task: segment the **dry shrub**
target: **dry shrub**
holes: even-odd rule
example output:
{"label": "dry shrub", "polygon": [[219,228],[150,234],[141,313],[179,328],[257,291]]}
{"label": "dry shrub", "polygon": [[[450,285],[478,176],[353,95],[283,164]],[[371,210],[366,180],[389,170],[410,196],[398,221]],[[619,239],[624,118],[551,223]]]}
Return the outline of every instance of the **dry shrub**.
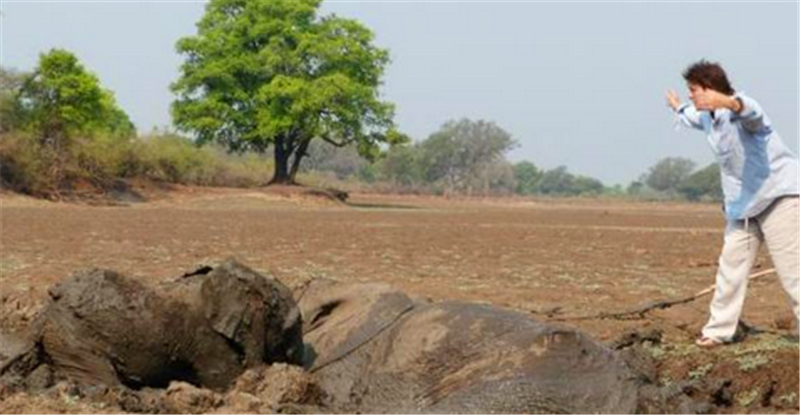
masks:
{"label": "dry shrub", "polygon": [[13,133],[0,136],[0,178],[3,186],[21,192],[38,196],[49,196],[74,189],[82,183],[91,183],[96,189],[106,189],[118,178],[143,178],[164,182],[206,186],[253,187],[262,185],[272,176],[274,163],[267,155],[252,153],[230,154],[220,147],[212,146],[199,147],[186,138],[169,134],[152,135],[140,138],[125,138],[109,135],[101,135],[71,139],[62,151],[56,151],[29,134]]}
{"label": "dry shrub", "polygon": [[[0,176],[3,186],[25,193],[40,196],[49,196],[72,192],[88,185],[97,190],[110,189],[118,178],[142,178],[162,182],[206,186],[237,187],[241,188],[263,186],[273,176],[274,162],[270,153],[262,154],[252,152],[230,153],[220,146],[212,145],[199,147],[189,139],[172,134],[154,134],[138,138],[128,138],[110,135],[79,137],[69,140],[64,150],[57,152],[31,135],[13,133],[0,136]],[[324,188],[333,187],[353,191],[368,191],[386,184],[367,184],[353,177],[343,180],[331,172],[300,172],[297,180],[307,186]],[[417,191],[390,186],[383,191],[390,193],[417,193]]]}
{"label": "dry shrub", "polygon": [[72,159],[75,165],[72,169],[75,176],[92,181],[101,186],[108,184],[116,178],[129,176],[131,172],[135,170],[136,158],[134,151],[134,142],[130,139],[108,136],[97,136],[97,137],[77,139],[72,151]]}
{"label": "dry shrub", "polygon": [[209,172],[214,170],[214,159],[207,153],[202,151],[189,140],[177,136],[166,135],[162,136],[150,136],[138,141],[135,146],[136,161],[131,176],[140,176],[160,181],[187,184],[203,184],[204,179],[209,176]]}
{"label": "dry shrub", "polygon": [[187,139],[171,135],[148,136],[136,143],[135,153],[137,158],[137,165],[132,175],[167,182],[208,186],[251,187],[265,183],[272,174],[274,164],[264,156],[253,153],[229,154],[219,147],[213,146],[199,147]]}
{"label": "dry shrub", "polygon": [[254,187],[263,185],[272,177],[274,170],[274,160],[267,155],[250,152],[241,154],[232,154],[219,147],[210,146],[203,149],[213,155],[220,164],[219,168],[212,179],[208,184],[217,186],[240,187]]}
{"label": "dry shrub", "polygon": [[14,190],[34,195],[45,195],[58,187],[57,178],[53,169],[57,161],[56,154],[43,147],[40,142],[29,135],[21,133],[0,135],[0,179],[4,187],[8,187]]}

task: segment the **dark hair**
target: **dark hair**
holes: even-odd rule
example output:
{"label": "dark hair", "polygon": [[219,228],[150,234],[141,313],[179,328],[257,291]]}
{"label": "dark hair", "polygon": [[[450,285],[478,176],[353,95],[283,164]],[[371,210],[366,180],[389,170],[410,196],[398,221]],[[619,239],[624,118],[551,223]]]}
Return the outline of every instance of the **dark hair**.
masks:
{"label": "dark hair", "polygon": [[736,92],[732,87],[723,68],[717,63],[700,60],[687,68],[682,75],[687,82],[695,84],[705,88],[714,90],[727,95],[732,95]]}

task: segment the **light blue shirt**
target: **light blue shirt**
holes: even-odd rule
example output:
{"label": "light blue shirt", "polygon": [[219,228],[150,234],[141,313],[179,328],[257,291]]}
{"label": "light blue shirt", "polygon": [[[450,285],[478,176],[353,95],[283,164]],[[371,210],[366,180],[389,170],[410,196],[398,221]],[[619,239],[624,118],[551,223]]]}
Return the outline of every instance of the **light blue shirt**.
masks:
{"label": "light blue shirt", "polygon": [[738,93],[734,96],[739,98],[743,106],[742,111],[738,114],[726,109],[715,110],[713,115],[707,111],[698,111],[692,104],[685,104],[676,111],[682,124],[704,131],[720,168],[726,216],[727,220],[740,220],[754,217],[766,209],[778,197],[798,194],[798,161],[794,154],[785,145],[757,102],[744,94]]}

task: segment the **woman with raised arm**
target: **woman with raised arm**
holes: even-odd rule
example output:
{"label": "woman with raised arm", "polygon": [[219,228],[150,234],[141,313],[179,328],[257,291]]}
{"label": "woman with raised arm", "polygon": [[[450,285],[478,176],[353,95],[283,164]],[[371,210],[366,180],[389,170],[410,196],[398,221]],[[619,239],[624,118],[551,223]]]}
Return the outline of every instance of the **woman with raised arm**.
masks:
{"label": "woman with raised arm", "polygon": [[785,145],[758,103],[750,97],[734,91],[723,68],[718,64],[701,60],[688,67],[683,74],[688,86],[691,104],[683,104],[674,90],[667,91],[667,102],[683,124],[705,132],[720,168],[726,220],[725,236],[716,279],[716,288],[710,308],[710,318],[697,341],[698,346],[711,347],[731,341],[737,328],[744,301],[748,278],[761,242],[765,242],[782,284],[788,295],[795,318],[800,319],[798,300],[800,289],[800,252],[798,222],[798,162],[795,156]]}

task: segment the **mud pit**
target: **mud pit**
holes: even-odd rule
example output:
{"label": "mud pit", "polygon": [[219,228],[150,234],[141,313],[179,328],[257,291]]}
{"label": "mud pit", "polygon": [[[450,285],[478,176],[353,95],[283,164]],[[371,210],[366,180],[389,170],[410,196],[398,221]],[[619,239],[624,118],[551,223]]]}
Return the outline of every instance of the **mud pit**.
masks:
{"label": "mud pit", "polygon": [[[531,315],[538,320],[625,309],[652,301],[689,295],[713,283],[714,264],[720,247],[722,223],[717,205],[641,204],[606,201],[459,201],[411,197],[390,197],[353,194],[351,206],[281,199],[260,192],[222,189],[181,189],[159,200],[125,207],[102,207],[48,203],[0,194],[0,327],[4,332],[25,329],[44,304],[48,288],[73,270],[90,265],[117,270],[150,287],[172,279],[202,260],[234,255],[257,270],[268,270],[292,288],[320,275],[346,282],[385,281],[416,297],[427,297],[434,301],[459,300],[493,305]],[[629,320],[592,320],[569,323],[621,354],[637,349],[632,363],[657,386],[689,391],[712,402],[714,412],[798,412],[798,350],[796,341],[785,339],[793,324],[780,287],[774,278],[750,286],[743,318],[763,333],[750,333],[738,344],[714,351],[698,350],[691,342],[707,316],[707,302],[703,300]],[[95,412],[136,410],[136,405],[121,407],[88,398],[92,393],[64,386],[43,396],[13,395],[3,401],[2,412]],[[215,396],[220,408],[230,408],[227,396],[236,388],[224,393],[201,389]],[[277,410],[261,398],[241,397],[254,408]],[[762,270],[771,266],[764,255],[758,261]],[[14,344],[13,339],[3,335],[0,344]]]}
{"label": "mud pit", "polygon": [[[632,413],[640,409],[669,412],[678,401],[682,412],[706,411],[707,405],[694,401],[681,391],[668,397],[634,370],[622,357],[576,330],[537,322],[524,314],[472,303],[416,301],[385,284],[343,284],[328,280],[314,279],[297,290],[300,308],[282,282],[263,276],[232,260],[190,273],[154,290],[111,270],[91,270],[78,273],[49,289],[50,298],[34,321],[22,347],[0,365],[0,392],[6,400],[20,393],[65,391],[88,396],[88,401],[112,404],[133,412],[204,411],[250,401],[245,411],[259,409],[263,400],[294,405],[299,409],[355,413],[490,413]],[[244,389],[250,395],[259,390],[264,399],[240,395]],[[291,390],[300,391],[288,399],[284,396]],[[279,366],[282,361],[296,366]]]}

